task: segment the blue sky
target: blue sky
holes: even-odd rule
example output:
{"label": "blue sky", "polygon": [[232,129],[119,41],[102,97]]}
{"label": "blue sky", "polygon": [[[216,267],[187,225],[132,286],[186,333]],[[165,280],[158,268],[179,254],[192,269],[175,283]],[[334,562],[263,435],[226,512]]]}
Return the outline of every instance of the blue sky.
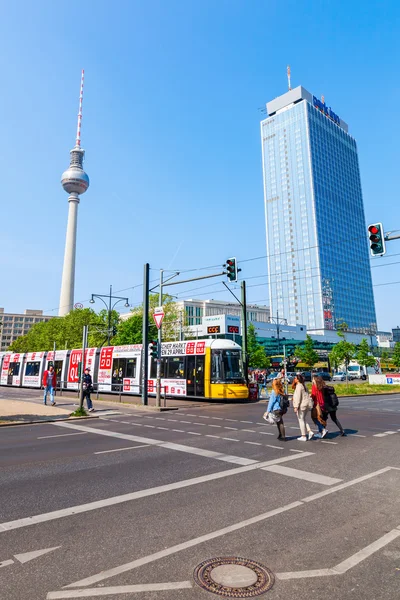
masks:
{"label": "blue sky", "polygon": [[[157,268],[182,270],[218,265],[234,254],[241,261],[266,254],[259,124],[264,103],[286,91],[286,65],[291,64],[292,86],[302,85],[317,96],[325,95],[326,102],[349,124],[349,132],[357,139],[367,221],[382,220],[387,229],[400,229],[398,79],[400,9],[397,2],[324,2],[208,0],[152,0],[107,2],[67,2],[24,2],[3,4],[0,37],[2,142],[0,148],[0,168],[2,172],[1,281],[0,305],[13,312],[36,307],[57,315],[68,206],[67,197],[60,184],[60,176],[69,163],[69,151],[74,144],[81,67],[85,68],[82,139],[91,186],[79,205],[78,241],[75,300],[85,303],[92,293],[107,293],[109,284],[128,295],[133,304],[141,302],[143,263],[150,262],[152,280],[158,277]],[[373,277],[379,327],[386,330],[400,323],[398,303],[400,272],[398,255],[373,261]],[[248,280],[248,301],[268,303],[265,259],[242,263],[242,276]],[[219,279],[171,288],[180,297],[229,298]],[[388,243],[388,254],[400,254],[400,240]]]}

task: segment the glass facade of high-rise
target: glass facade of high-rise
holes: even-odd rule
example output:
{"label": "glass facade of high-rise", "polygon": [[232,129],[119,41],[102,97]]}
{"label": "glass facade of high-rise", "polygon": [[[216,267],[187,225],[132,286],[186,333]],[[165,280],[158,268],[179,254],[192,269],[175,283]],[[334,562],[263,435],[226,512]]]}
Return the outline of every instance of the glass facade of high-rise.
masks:
{"label": "glass facade of high-rise", "polygon": [[287,319],[290,324],[303,323],[310,330],[336,329],[339,322],[344,321],[353,332],[375,331],[376,319],[356,142],[347,131],[347,125],[328,108],[300,86],[266,105],[269,117],[261,123],[267,244],[268,279],[271,314]]}

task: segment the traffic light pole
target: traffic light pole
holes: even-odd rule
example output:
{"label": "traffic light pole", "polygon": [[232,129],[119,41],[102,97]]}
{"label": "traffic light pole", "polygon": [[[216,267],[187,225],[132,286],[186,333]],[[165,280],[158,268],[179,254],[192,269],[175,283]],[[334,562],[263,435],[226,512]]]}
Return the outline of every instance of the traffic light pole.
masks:
{"label": "traffic light pole", "polygon": [[148,338],[149,316],[149,272],[150,268],[148,262],[144,266],[143,293],[143,332],[142,337],[143,341],[142,350],[142,392],[142,405],[148,405]]}
{"label": "traffic light pole", "polygon": [[[156,385],[156,407],[161,407],[161,355],[162,333],[162,324],[159,325],[158,332],[157,357]],[[159,306],[162,307],[163,303],[163,272],[162,268],[160,271],[159,294]]]}
{"label": "traffic light pole", "polygon": [[246,282],[243,280],[241,283],[241,296],[242,318],[243,325],[242,330],[242,339],[243,341],[242,346],[244,363],[245,377],[246,382],[248,383],[248,355],[247,332],[247,312],[246,289]]}

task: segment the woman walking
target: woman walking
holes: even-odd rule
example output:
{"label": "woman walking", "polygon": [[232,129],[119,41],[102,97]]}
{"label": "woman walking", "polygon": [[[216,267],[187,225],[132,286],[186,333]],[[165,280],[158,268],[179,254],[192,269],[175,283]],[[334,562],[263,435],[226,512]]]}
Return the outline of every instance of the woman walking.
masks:
{"label": "woman walking", "polygon": [[346,435],[341,424],[336,415],[337,411],[338,401],[334,388],[326,385],[325,381],[320,376],[314,376],[313,381],[312,392],[311,392],[314,403],[314,407],[312,417],[319,430],[319,437],[323,438],[327,435],[328,431],[326,427],[327,418],[330,416],[331,420],[336,424],[342,436]]}
{"label": "woman walking", "polygon": [[297,438],[300,441],[304,441],[311,440],[314,435],[309,425],[306,421],[306,416],[313,404],[306,386],[304,377],[298,372],[293,382],[294,395],[293,393],[293,407],[298,419],[301,433],[301,437]]}
{"label": "woman walking", "polygon": [[282,408],[283,404],[286,399],[285,392],[283,387],[282,380],[278,379],[274,379],[272,383],[272,388],[266,413],[273,413],[274,417],[278,430],[279,434],[277,439],[279,440],[286,441],[285,430],[284,423],[282,417],[285,411]]}

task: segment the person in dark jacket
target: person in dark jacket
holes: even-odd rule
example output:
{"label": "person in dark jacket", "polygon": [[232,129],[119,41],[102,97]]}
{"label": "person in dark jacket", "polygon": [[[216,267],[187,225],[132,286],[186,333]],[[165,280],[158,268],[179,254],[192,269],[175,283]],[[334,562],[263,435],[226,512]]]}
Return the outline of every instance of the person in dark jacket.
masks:
{"label": "person in dark jacket", "polygon": [[87,407],[89,412],[93,412],[94,410],[91,399],[90,395],[93,390],[92,378],[90,372],[90,368],[86,367],[83,378],[83,384],[84,400],[86,397]]}
{"label": "person in dark jacket", "polygon": [[[324,380],[318,376],[313,376],[313,385],[312,396],[314,401],[314,405],[317,401],[321,407],[321,412],[322,422],[326,423],[329,416],[339,429],[341,436],[347,436],[340,422],[337,417],[338,400],[334,388],[331,386],[327,386]],[[325,437],[328,431],[325,425],[321,432],[321,437]],[[318,399],[318,398],[322,398],[322,402]],[[321,426],[315,421],[319,427]]]}

